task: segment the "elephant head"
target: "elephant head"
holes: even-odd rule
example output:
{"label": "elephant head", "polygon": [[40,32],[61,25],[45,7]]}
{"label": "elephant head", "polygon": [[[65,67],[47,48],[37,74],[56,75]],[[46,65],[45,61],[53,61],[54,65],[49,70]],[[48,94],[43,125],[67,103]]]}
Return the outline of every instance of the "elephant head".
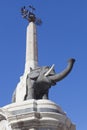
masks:
{"label": "elephant head", "polygon": [[41,67],[39,67],[33,70],[31,68],[31,72],[28,74],[26,82],[27,86],[26,85],[27,89],[26,96],[25,95],[25,100],[30,99],[48,99],[48,92],[50,87],[57,84],[55,83],[61,80],[69,74],[72,69],[73,65],[75,61],[75,59],[71,59],[68,61],[68,65],[66,69],[60,73],[58,74],[56,74],[54,69],[54,65],[51,67],[47,66]]}

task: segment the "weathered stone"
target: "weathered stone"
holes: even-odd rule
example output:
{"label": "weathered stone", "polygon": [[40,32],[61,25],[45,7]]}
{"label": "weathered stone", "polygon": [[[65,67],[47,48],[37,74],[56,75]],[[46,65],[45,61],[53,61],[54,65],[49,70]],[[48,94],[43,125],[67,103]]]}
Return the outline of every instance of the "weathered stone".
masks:
{"label": "weathered stone", "polygon": [[12,130],[10,126],[9,125],[8,121],[7,120],[4,120],[0,121],[0,130]]}
{"label": "weathered stone", "polygon": [[76,130],[76,126],[73,124],[72,123],[70,130]]}
{"label": "weathered stone", "polygon": [[[49,100],[35,100],[31,99],[33,100],[28,100],[23,102],[10,104],[0,109],[0,115],[2,115],[2,119],[0,116],[1,122],[0,120],[2,130],[5,130],[4,128],[6,127],[6,130],[30,130],[30,129],[39,130],[70,130],[76,130],[73,124],[71,123],[72,124],[70,128],[72,129],[67,128],[70,126],[70,119],[68,119],[66,114],[64,113],[60,107],[51,101]],[[7,126],[4,125],[4,120],[7,124]],[[7,129],[7,127],[8,126],[12,129]]]}
{"label": "weathered stone", "polygon": [[69,129],[71,125],[71,123],[70,119],[68,119],[67,117],[66,121],[66,125]]}
{"label": "weathered stone", "polygon": [[27,32],[26,43],[26,56],[25,69],[25,73],[29,73],[30,71],[30,67],[34,69],[34,68],[38,66],[38,52],[37,48],[38,50],[37,45],[37,40],[36,27],[35,23],[31,22],[30,22],[27,28]]}

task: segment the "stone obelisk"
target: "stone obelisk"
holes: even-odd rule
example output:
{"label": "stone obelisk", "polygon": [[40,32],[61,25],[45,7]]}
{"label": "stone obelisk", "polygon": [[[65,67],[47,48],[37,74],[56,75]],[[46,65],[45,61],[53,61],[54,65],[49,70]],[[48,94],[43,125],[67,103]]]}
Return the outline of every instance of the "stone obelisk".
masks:
{"label": "stone obelisk", "polygon": [[34,22],[30,22],[27,28],[26,43],[26,54],[25,69],[25,73],[29,74],[28,73],[30,72],[30,68],[34,69],[34,68],[38,66],[38,52],[37,47],[38,49],[37,44],[37,39],[36,26]]}

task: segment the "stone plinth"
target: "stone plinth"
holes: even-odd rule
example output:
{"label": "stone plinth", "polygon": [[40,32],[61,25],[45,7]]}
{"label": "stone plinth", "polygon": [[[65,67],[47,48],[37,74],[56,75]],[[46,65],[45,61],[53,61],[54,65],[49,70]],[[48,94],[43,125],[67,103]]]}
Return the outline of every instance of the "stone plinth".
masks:
{"label": "stone plinth", "polygon": [[2,128],[2,130],[76,130],[75,126],[66,115],[59,106],[49,100],[35,100],[31,99],[33,100],[29,100],[19,103],[14,103],[6,106],[0,109],[0,128]]}

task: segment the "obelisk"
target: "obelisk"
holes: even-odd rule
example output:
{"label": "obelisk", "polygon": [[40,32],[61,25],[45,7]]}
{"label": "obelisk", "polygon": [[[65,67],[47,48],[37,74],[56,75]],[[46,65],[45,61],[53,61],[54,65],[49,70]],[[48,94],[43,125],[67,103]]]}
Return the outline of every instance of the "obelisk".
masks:
{"label": "obelisk", "polygon": [[38,58],[37,43],[37,39],[36,26],[34,22],[30,22],[27,28],[27,33],[26,37],[27,35],[26,40],[26,56],[25,69],[25,73],[29,73],[31,67],[33,69],[38,66]]}

